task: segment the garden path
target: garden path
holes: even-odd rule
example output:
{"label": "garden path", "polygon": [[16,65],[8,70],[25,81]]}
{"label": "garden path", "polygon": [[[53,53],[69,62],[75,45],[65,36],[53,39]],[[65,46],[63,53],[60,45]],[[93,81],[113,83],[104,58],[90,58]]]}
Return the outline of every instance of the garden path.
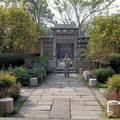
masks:
{"label": "garden path", "polygon": [[48,119],[55,120],[61,120],[59,119],[66,120],[76,120],[74,119],[83,120],[103,120],[107,119],[104,114],[98,102],[99,102],[104,105],[106,105],[106,100],[104,96],[102,95],[101,91],[95,88],[90,88],[86,86],[81,78],[81,77],[76,74],[70,74],[70,77],[66,78],[64,78],[64,74],[50,74],[46,79],[44,83],[37,87],[34,87],[22,88],[21,92],[22,98],[27,98],[26,102],[23,105],[19,111],[18,114],[14,115],[14,116],[13,120],[18,120],[21,118],[27,120],[27,119],[32,120],[50,120]]}

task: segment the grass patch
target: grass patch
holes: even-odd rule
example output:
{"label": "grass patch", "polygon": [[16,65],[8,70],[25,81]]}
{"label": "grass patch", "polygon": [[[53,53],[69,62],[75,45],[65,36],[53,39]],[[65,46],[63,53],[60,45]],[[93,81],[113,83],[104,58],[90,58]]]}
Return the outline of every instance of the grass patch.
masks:
{"label": "grass patch", "polygon": [[18,113],[18,112],[26,101],[28,99],[26,99],[22,101],[19,106],[13,109],[12,115],[14,115]]}
{"label": "grass patch", "polygon": [[97,82],[96,88],[107,88],[108,87],[107,84],[104,84]]}

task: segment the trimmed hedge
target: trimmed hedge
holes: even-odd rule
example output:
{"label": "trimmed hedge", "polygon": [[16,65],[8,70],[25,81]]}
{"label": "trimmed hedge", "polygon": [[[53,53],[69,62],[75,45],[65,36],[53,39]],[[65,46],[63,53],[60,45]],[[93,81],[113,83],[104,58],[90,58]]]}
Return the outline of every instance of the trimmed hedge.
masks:
{"label": "trimmed hedge", "polygon": [[20,66],[24,64],[24,58],[23,60],[22,56],[10,53],[3,53],[1,54],[0,55],[0,68],[1,70],[4,66],[6,69],[11,65],[12,67],[19,66]]}
{"label": "trimmed hedge", "polygon": [[96,78],[98,82],[103,83],[105,83],[109,77],[110,77],[115,74],[117,73],[112,69],[108,68],[100,68],[98,69],[97,69],[92,72],[92,76]]}
{"label": "trimmed hedge", "polygon": [[115,54],[109,58],[109,62],[110,62],[109,66],[113,69],[114,69],[116,73],[120,73],[120,54],[116,54],[118,53]]}

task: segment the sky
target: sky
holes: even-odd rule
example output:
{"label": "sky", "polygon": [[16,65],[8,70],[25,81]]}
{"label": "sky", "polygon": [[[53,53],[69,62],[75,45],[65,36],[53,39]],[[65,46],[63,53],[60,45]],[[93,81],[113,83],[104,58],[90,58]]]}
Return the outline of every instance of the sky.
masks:
{"label": "sky", "polygon": [[[119,8],[120,11],[120,0],[116,0],[113,4],[114,8],[109,9],[109,12],[112,13],[116,13]],[[57,18],[61,17],[60,16],[59,13],[55,10],[51,8],[52,12],[54,13]],[[52,1],[54,0],[49,0],[49,1],[53,6]]]}
{"label": "sky", "polygon": [[111,9],[111,13],[115,13],[119,8],[120,11],[120,0],[117,0],[112,4],[117,6],[118,7]]}

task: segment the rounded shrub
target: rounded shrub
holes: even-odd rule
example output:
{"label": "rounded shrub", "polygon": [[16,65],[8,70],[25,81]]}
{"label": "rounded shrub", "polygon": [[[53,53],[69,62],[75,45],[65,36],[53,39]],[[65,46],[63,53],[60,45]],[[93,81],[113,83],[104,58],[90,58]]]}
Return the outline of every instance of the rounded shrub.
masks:
{"label": "rounded shrub", "polygon": [[7,69],[11,64],[12,67],[19,66],[20,66],[24,64],[24,60],[22,56],[10,53],[4,53],[0,54],[0,67],[2,70],[3,66]]}
{"label": "rounded shrub", "polygon": [[110,77],[114,74],[116,74],[116,73],[113,69],[107,68],[100,68],[98,69],[97,69],[92,72],[92,76],[96,78],[98,82],[103,83],[105,83],[109,77]]}
{"label": "rounded shrub", "polygon": [[14,76],[10,74],[12,73],[4,73],[0,72],[0,89],[4,88],[8,88],[15,84],[16,83],[16,79],[18,79]]}
{"label": "rounded shrub", "polygon": [[109,66],[113,69],[114,69],[116,73],[120,73],[120,54],[116,54],[118,53],[115,54],[109,58]]}

